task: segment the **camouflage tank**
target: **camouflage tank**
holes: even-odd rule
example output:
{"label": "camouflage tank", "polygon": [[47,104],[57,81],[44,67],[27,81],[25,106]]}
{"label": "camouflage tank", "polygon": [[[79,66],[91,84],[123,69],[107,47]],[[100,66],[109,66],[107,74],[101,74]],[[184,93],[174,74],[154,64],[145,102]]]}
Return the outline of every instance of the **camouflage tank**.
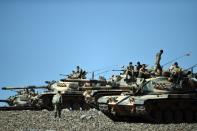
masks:
{"label": "camouflage tank", "polygon": [[130,92],[133,87],[131,85],[134,83],[131,80],[126,77],[126,75],[122,74],[114,76],[112,76],[109,80],[101,79],[100,77],[99,82],[100,83],[95,82],[90,86],[86,86],[82,89],[86,91],[82,94],[85,96],[86,102],[93,106],[94,108],[98,108],[97,102],[98,98],[99,98],[103,96],[108,96],[119,95],[123,93],[124,92]]}
{"label": "camouflage tank", "polygon": [[119,120],[122,118],[126,119],[127,118],[132,119],[132,116],[140,116],[156,122],[180,122],[184,121],[188,122],[192,122],[193,120],[197,120],[197,105],[197,79],[193,77],[192,78],[188,77],[182,77],[178,82],[174,82],[170,81],[169,77],[162,76],[146,79],[138,78],[135,84],[132,85],[133,89],[130,93],[125,93],[120,95],[108,96],[103,96],[98,99],[97,102],[100,110],[110,117],[115,120]]}
{"label": "camouflage tank", "polygon": [[[8,107],[2,107],[0,108],[1,110],[8,109],[39,109],[40,107],[40,103],[38,102],[40,102],[38,98],[38,93],[36,93],[34,89],[35,88],[34,86],[30,86],[25,88],[15,87],[16,88],[8,87],[3,87],[2,90],[13,90],[17,92],[18,93],[13,96],[10,96],[8,99],[4,100],[0,100],[0,102],[4,102],[8,104],[10,106]],[[36,87],[38,88],[43,88],[41,87]]]}
{"label": "camouflage tank", "polygon": [[[57,93],[59,91],[61,91],[62,96],[63,100],[63,103],[62,108],[66,108],[74,110],[84,109],[83,110],[89,109],[89,106],[85,101],[83,94],[83,90],[80,88],[83,83],[84,82],[65,82],[61,80],[55,82],[49,86],[48,91],[47,91],[43,93],[39,94],[39,99],[41,99],[42,107],[50,110],[53,109],[52,102],[53,95]],[[73,79],[71,80],[76,80],[80,81],[84,79]]]}

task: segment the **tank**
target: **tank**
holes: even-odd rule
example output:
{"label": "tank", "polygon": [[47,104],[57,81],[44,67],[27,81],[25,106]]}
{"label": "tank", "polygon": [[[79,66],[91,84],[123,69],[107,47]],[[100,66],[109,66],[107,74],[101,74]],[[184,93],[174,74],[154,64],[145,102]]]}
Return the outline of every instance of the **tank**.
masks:
{"label": "tank", "polygon": [[136,83],[132,85],[132,90],[128,93],[124,93],[120,95],[108,96],[103,96],[98,98],[97,102],[99,110],[100,110],[114,120],[120,120],[131,119],[137,116],[156,122],[168,122],[166,123],[173,122],[189,122],[196,121],[197,119],[197,79],[194,77],[181,77],[181,79],[175,82],[165,76],[159,76],[161,77],[148,78],[150,79],[137,78]]}
{"label": "tank", "polygon": [[68,81],[63,81],[63,79],[60,80],[55,82],[51,84],[46,92],[39,94],[39,99],[41,99],[42,103],[42,107],[49,110],[53,109],[52,101],[53,95],[57,93],[58,91],[62,91],[61,92],[63,100],[63,103],[62,108],[67,108],[73,110],[86,110],[90,108],[88,104],[85,101],[85,99],[83,95],[83,91],[81,88],[82,85],[83,87],[84,81],[83,83],[84,79],[68,79]]}
{"label": "tank", "polygon": [[98,98],[99,98],[103,96],[108,96],[119,95],[123,93],[130,92],[133,87],[132,85],[133,83],[130,78],[126,78],[128,77],[124,74],[119,74],[121,75],[112,75],[112,77],[108,80],[100,78],[99,77],[99,82],[96,82],[89,86],[85,86],[84,85],[83,90],[85,90],[83,94],[85,97],[86,103],[88,103],[95,108],[98,108],[98,104],[97,102]]}
{"label": "tank", "polygon": [[[39,94],[34,91],[35,86],[30,86],[25,88],[18,87],[12,88],[14,87],[3,87],[2,90],[13,90],[17,92],[14,96],[10,96],[8,99],[4,100],[0,100],[0,102],[4,102],[8,104],[8,108],[7,106],[3,107],[0,108],[1,110],[16,109],[37,109],[41,108],[39,102],[38,95]],[[36,87],[39,88],[43,88],[41,87]]]}

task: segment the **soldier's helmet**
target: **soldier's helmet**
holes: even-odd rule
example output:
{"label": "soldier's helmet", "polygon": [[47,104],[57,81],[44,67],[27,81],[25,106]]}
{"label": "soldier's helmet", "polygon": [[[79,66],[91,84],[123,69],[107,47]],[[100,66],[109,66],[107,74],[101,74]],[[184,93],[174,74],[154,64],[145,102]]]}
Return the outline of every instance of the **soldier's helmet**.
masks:
{"label": "soldier's helmet", "polygon": [[175,62],[174,65],[178,66],[178,62]]}
{"label": "soldier's helmet", "polygon": [[161,49],[160,52],[163,53],[163,49]]}
{"label": "soldier's helmet", "polygon": [[132,62],[129,62],[129,65],[132,65]]}
{"label": "soldier's helmet", "polygon": [[137,65],[140,65],[140,62],[138,60]]}

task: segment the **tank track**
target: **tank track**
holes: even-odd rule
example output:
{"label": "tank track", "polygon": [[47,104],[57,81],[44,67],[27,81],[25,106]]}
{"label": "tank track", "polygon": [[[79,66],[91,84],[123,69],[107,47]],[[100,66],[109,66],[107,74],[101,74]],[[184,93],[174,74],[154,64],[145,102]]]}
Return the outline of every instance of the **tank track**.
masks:
{"label": "tank track", "polygon": [[197,105],[197,100],[187,99],[169,99],[167,100],[149,100],[145,103],[145,107],[148,114],[148,119],[155,122],[173,123],[188,122],[197,122],[197,106],[194,105]]}

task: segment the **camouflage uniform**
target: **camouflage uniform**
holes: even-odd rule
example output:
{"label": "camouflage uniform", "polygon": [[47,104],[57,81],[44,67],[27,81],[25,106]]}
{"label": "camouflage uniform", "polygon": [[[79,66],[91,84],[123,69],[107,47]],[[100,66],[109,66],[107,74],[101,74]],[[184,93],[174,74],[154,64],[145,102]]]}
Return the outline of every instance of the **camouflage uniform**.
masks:
{"label": "camouflage uniform", "polygon": [[52,102],[54,107],[55,113],[55,118],[56,118],[58,114],[59,118],[61,118],[61,113],[62,99],[61,93],[59,90],[58,93],[53,96]]}

